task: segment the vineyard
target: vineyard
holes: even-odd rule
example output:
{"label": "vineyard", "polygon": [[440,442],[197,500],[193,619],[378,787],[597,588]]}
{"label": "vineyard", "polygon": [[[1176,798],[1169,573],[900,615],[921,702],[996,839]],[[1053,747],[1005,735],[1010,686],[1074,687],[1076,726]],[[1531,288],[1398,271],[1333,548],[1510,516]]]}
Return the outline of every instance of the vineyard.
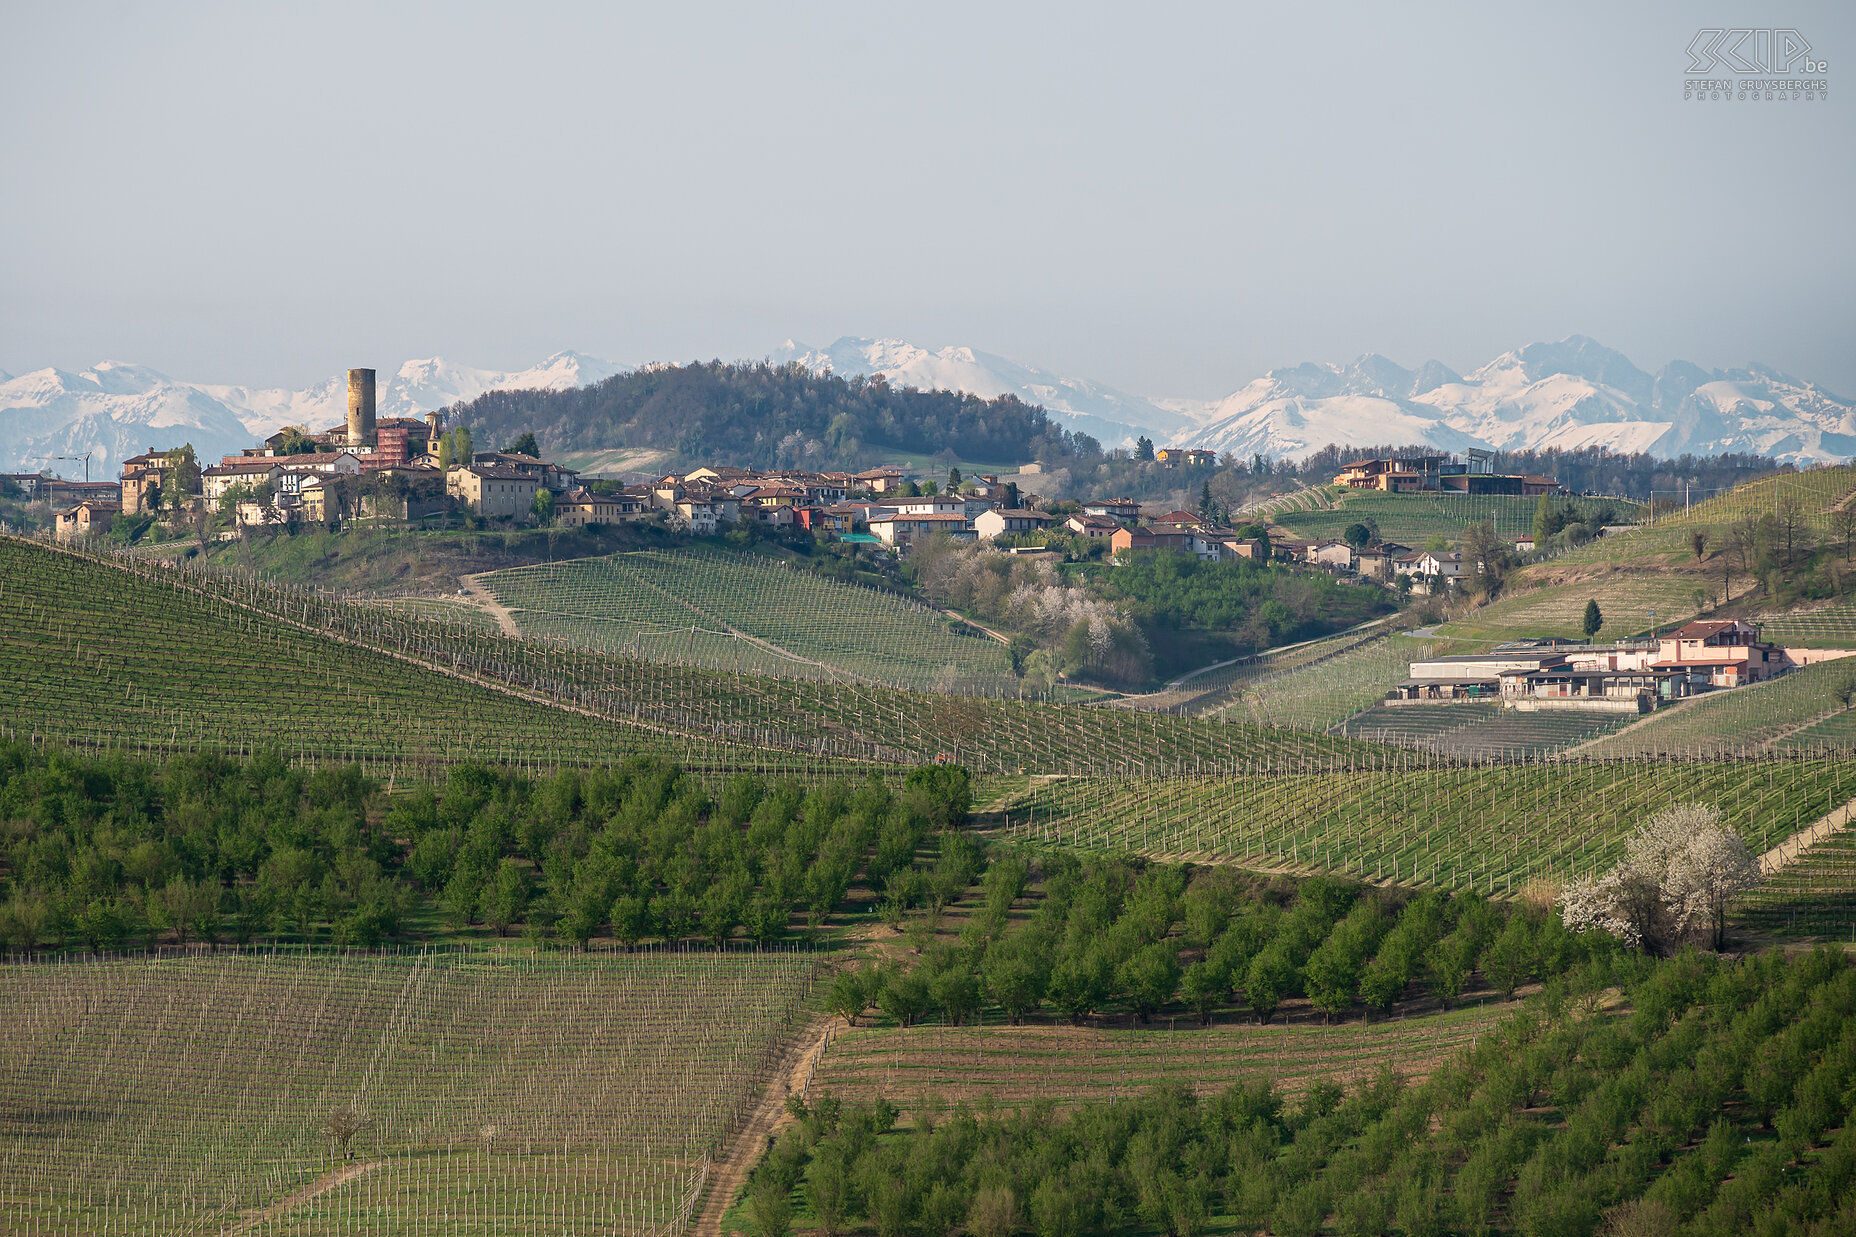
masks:
{"label": "vineyard", "polygon": [[1754,616],[1753,621],[1759,624],[1761,639],[1775,644],[1841,648],[1856,647],[1856,604],[1836,603],[1781,613]]}
{"label": "vineyard", "polygon": [[1818,842],[1748,895],[1736,909],[1735,922],[1743,929],[1796,939],[1850,942],[1856,929],[1856,834],[1840,832]]}
{"label": "vineyard", "polygon": [[[1588,578],[1511,591],[1495,601],[1443,626],[1442,634],[1461,638],[1506,639],[1527,637],[1583,639],[1582,621],[1587,601],[1597,601],[1604,620],[1597,639],[1608,641],[1625,638],[1647,631],[1653,622],[1666,631],[1698,614],[1707,604],[1710,594],[1720,594],[1720,577],[1657,570],[1608,572]],[[1736,595],[1750,586],[1750,581],[1735,577]]]}
{"label": "vineyard", "polygon": [[1856,467],[1847,465],[1772,475],[1744,484],[1729,492],[1694,503],[1689,509],[1675,509],[1636,529],[1595,540],[1570,549],[1550,560],[1555,569],[1618,563],[1677,565],[1694,561],[1688,538],[1695,529],[1708,533],[1711,546],[1721,547],[1726,529],[1739,519],[1775,514],[1784,502],[1796,503],[1811,534],[1822,537],[1830,534],[1829,512],[1856,492]]}
{"label": "vineyard", "polygon": [[1280,728],[1324,729],[1378,703],[1396,683],[1408,676],[1411,661],[1445,653],[1445,642],[1416,640],[1404,635],[1389,635],[1342,647],[1332,656],[1234,681],[1229,688],[1231,698],[1218,715],[1226,720]]}
{"label": "vineyard", "polygon": [[1820,728],[1811,724],[1823,718],[1832,723],[1845,706],[1839,697],[1856,675],[1856,660],[1822,662],[1746,687],[1707,693],[1660,709],[1642,721],[1596,743],[1581,753],[1596,757],[1632,757],[1660,753],[1708,756],[1752,754],[1789,740],[1808,749],[1823,746],[1847,746],[1852,738],[1847,725]]}
{"label": "vineyard", "polygon": [[[532,764],[609,763],[629,754],[673,746],[658,735],[501,692],[326,636],[158,579],[8,540],[0,542],[0,668],[9,688],[0,703],[0,724],[15,737],[50,737],[69,743],[155,754],[212,746],[241,750],[272,746],[301,761],[354,761],[378,769],[440,765],[466,757]],[[399,617],[387,611],[356,607],[387,622]],[[142,572],[174,577],[173,569],[144,565]]]}
{"label": "vineyard", "polygon": [[699,549],[638,552],[497,571],[478,579],[513,613],[525,634],[627,657],[809,678],[850,678],[902,688],[993,695],[1017,690],[1003,646],[981,633],[957,634],[943,615],[897,595],[833,581],[768,560]]}
{"label": "vineyard", "polygon": [[[687,767],[790,771],[828,760],[900,765],[954,760],[976,772],[1157,773],[1244,768],[1258,760],[1371,761],[1374,754],[1344,739],[1131,711],[903,691],[865,684],[718,672],[505,637],[473,621],[442,621],[328,593],[192,567],[92,558],[7,538],[0,545],[0,624],[23,635],[0,646],[0,668],[14,688],[0,704],[0,733],[151,754],[211,745],[239,752],[274,746],[293,759],[355,762],[375,771],[433,775],[445,761],[467,758],[541,768],[609,764],[628,755],[658,752]],[[72,709],[73,692],[85,692],[83,710]]]}
{"label": "vineyard", "polygon": [[1774,758],[1713,761],[1652,759],[1308,772],[1259,769],[1251,776],[1148,779],[1062,778],[1028,784],[1002,798],[1003,834],[1015,840],[1109,854],[1138,854],[1286,872],[1339,874],[1360,879],[1514,895],[1536,881],[1560,883],[1607,869],[1621,857],[1624,838],[1653,813],[1674,803],[1696,801],[1716,806],[1755,852],[1763,851],[1856,797],[1856,759],[1798,753]]}
{"label": "vineyard", "polygon": [[800,1023],[818,964],[807,954],[506,955],[447,953],[381,957],[227,953],[206,956],[0,965],[0,1000],[9,1030],[0,1045],[0,1229],[19,1234],[511,1234],[599,1232],[667,1237],[684,1231],[706,1181]]}
{"label": "vineyard", "polygon": [[1446,757],[1474,760],[1533,758],[1553,754],[1634,722],[1638,715],[1576,710],[1524,711],[1505,709],[1498,703],[1455,703],[1451,704],[1380,706],[1350,718],[1337,732],[1374,742],[1413,747]]}
{"label": "vineyard", "polygon": [[[1349,525],[1371,519],[1375,522],[1383,539],[1420,548],[1432,537],[1460,540],[1469,524],[1491,521],[1499,535],[1511,537],[1531,533],[1538,499],[1516,496],[1431,493],[1396,494],[1373,491],[1349,491],[1339,494],[1333,506],[1325,509],[1287,510],[1274,515],[1275,522],[1298,536],[1312,540],[1338,540]],[[1625,521],[1635,517],[1642,508],[1626,500],[1573,500],[1574,506],[1582,512],[1609,506]]]}
{"label": "vineyard", "polygon": [[1266,1080],[1294,1094],[1313,1081],[1358,1081],[1389,1067],[1418,1079],[1509,1016],[1512,1008],[1492,1003],[1418,1017],[1330,1027],[1313,1020],[1256,1025],[1246,1022],[1202,1028],[1187,1023],[1116,1029],[1054,1025],[928,1026],[836,1029],[814,1077],[814,1088],[851,1100],[871,1100],[883,1095],[906,1102],[930,1094],[948,1103],[991,1104],[1004,1107],[1051,1101],[1061,1104],[1130,1097],[1155,1085],[1175,1085],[1210,1095],[1233,1083]]}

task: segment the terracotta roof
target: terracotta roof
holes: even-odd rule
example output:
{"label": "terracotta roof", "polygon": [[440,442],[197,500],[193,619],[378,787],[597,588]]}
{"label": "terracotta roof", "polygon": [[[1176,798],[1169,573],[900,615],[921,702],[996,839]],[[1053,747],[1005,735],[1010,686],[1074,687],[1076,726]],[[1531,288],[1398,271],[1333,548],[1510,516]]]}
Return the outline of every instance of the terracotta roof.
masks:
{"label": "terracotta roof", "polygon": [[934,514],[922,513],[897,513],[873,518],[870,523],[885,523],[899,521],[928,521],[941,522],[956,521],[964,524],[966,520],[965,516],[955,513],[938,513]]}
{"label": "terracotta roof", "polygon": [[1693,621],[1671,633],[1671,637],[1679,639],[1704,639],[1725,630],[1738,628],[1741,624],[1735,620],[1715,620],[1711,621]]}

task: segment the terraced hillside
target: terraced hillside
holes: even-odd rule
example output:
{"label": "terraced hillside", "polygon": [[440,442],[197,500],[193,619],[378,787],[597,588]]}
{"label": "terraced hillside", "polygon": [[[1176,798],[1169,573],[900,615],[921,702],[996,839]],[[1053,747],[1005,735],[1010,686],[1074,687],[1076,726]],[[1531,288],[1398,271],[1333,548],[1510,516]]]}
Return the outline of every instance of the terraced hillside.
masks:
{"label": "terraced hillside", "polygon": [[1554,762],[1297,774],[1283,771],[1213,778],[1119,779],[1066,778],[1033,782],[1002,797],[1008,837],[1093,852],[1158,856],[1230,864],[1258,870],[1349,875],[1358,878],[1511,895],[1538,881],[1558,883],[1608,868],[1621,856],[1623,839],[1654,812],[1678,801],[1717,805],[1754,851],[1764,851],[1856,796],[1856,757],[1797,755],[1754,760]]}
{"label": "terraced hillside", "polygon": [[156,753],[209,745],[240,751],[274,746],[295,759],[354,761],[379,771],[424,769],[444,760],[466,758],[548,767],[612,763],[627,755],[657,751],[692,769],[805,770],[826,761],[906,765],[955,760],[980,773],[1159,772],[1247,767],[1256,761],[1369,763],[1400,757],[1345,739],[1133,712],[895,690],[863,684],[732,674],[625,658],[500,635],[475,623],[442,621],[364,601],[193,567],[85,557],[14,539],[0,539],[0,624],[23,635],[0,643],[0,669],[13,689],[0,699],[0,726],[21,736]]}
{"label": "terraced hillside", "polygon": [[[0,965],[0,1006],[8,1010],[0,1069],[0,1230],[49,1234],[604,1233],[682,1234],[714,1166],[800,1023],[817,968],[809,954],[503,955],[468,953],[383,957],[223,953],[167,958]],[[342,1121],[355,1128],[346,1142],[334,1135]]]}
{"label": "terraced hillside", "polygon": [[995,695],[1017,690],[1003,645],[973,629],[958,633],[945,616],[894,594],[832,581],[767,560],[696,549],[643,551],[500,571],[477,578],[511,611],[524,634],[631,657],[793,677],[848,678],[903,688]]}
{"label": "terraced hillside", "polygon": [[[1493,522],[1497,532],[1507,537],[1531,533],[1538,500],[1516,496],[1436,494],[1395,494],[1360,490],[1332,492],[1332,507],[1282,512],[1273,518],[1281,526],[1306,539],[1338,540],[1349,525],[1371,519],[1377,524],[1381,538],[1420,548],[1433,536],[1457,542],[1469,525],[1486,520]],[[1644,508],[1626,500],[1575,500],[1579,510],[1595,512],[1608,506],[1625,522],[1637,518]]]}

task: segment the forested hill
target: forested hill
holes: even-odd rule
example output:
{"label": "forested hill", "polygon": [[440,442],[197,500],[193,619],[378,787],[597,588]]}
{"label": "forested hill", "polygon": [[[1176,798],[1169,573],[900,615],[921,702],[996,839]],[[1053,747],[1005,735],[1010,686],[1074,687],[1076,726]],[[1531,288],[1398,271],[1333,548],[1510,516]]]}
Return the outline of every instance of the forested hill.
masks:
{"label": "forested hill", "polygon": [[959,393],[892,387],[880,378],[823,376],[799,365],[705,363],[653,367],[617,375],[589,387],[558,391],[494,391],[447,410],[448,423],[468,426],[480,444],[502,443],[531,430],[546,452],[652,448],[739,465],[822,468],[863,464],[882,452],[899,450],[930,455],[950,449],[964,459],[1012,464],[1100,451],[1095,440],[1063,431],[1043,410],[1009,395],[989,400]]}

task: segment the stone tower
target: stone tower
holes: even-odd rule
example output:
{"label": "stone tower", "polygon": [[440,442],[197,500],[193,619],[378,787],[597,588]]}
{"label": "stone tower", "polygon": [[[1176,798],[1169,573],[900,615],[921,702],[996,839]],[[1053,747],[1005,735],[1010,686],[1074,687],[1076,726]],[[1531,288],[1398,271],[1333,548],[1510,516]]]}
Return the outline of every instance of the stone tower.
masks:
{"label": "stone tower", "polygon": [[349,369],[348,374],[347,428],[347,445],[351,448],[376,445],[375,392],[376,375],[374,369]]}

